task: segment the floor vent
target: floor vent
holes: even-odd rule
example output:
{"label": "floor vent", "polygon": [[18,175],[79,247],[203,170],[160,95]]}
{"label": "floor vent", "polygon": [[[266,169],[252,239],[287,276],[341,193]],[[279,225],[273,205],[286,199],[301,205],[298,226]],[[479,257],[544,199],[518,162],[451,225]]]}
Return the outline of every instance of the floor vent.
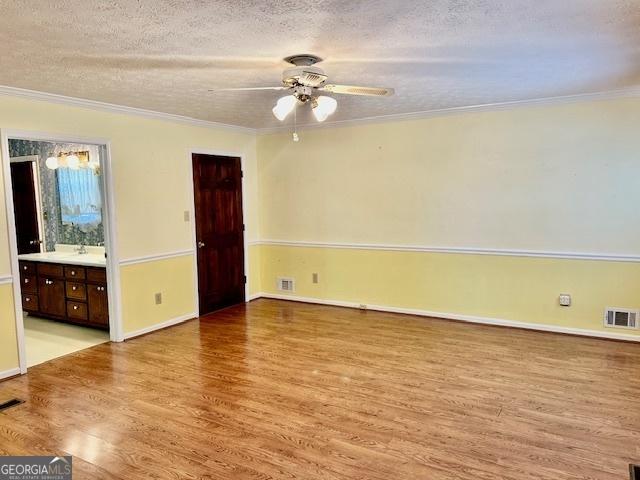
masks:
{"label": "floor vent", "polygon": [[280,291],[294,292],[295,288],[295,283],[293,278],[278,277],[277,282],[277,289]]}
{"label": "floor vent", "polygon": [[629,468],[630,472],[630,480],[640,480],[640,465],[638,465],[630,464]]}
{"label": "floor vent", "polygon": [[638,319],[640,312],[637,310],[633,310],[614,307],[608,307],[605,311],[604,323],[606,327],[634,329],[638,327]]}
{"label": "floor vent", "polygon": [[24,403],[24,401],[23,400],[15,399],[15,398],[0,404],[0,411],[3,411],[10,408],[18,405]]}

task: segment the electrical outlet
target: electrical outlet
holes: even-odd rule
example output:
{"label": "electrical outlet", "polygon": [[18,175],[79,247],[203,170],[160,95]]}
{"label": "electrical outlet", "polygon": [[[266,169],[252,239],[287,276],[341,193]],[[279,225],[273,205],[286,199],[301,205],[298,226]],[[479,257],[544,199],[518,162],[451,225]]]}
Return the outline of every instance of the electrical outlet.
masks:
{"label": "electrical outlet", "polygon": [[319,282],[319,280],[318,273],[313,273],[312,276],[312,281],[314,284],[318,284]]}
{"label": "electrical outlet", "polygon": [[184,211],[184,220],[185,222],[189,222],[190,220],[190,212],[188,211]]}
{"label": "electrical outlet", "polygon": [[559,304],[566,307],[571,306],[571,295],[569,294],[560,294],[559,297]]}
{"label": "electrical outlet", "polygon": [[363,310],[367,310],[367,305],[365,304],[360,304],[359,307],[359,309]]}
{"label": "electrical outlet", "polygon": [[155,304],[158,305],[162,304],[162,292],[161,294],[160,292],[155,294]]}

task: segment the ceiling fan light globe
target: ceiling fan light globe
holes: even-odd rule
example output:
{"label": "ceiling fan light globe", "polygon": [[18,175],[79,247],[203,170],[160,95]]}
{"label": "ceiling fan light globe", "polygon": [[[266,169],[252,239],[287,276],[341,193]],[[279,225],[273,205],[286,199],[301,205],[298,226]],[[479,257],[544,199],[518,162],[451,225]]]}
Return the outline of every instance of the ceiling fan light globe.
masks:
{"label": "ceiling fan light globe", "polygon": [[293,95],[290,95],[279,98],[277,102],[272,111],[274,115],[278,120],[282,121],[292,112],[296,105],[297,99]]}
{"label": "ceiling fan light globe", "polygon": [[335,112],[337,108],[337,102],[334,98],[326,96],[318,96],[313,103],[312,111],[317,121],[322,122],[326,120],[329,116]]}

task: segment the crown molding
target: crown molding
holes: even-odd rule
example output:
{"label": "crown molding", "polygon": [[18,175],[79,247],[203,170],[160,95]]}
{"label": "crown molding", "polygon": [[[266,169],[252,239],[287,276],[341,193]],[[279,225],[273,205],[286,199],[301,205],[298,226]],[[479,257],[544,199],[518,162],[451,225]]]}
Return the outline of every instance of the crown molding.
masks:
{"label": "crown molding", "polygon": [[[329,122],[304,124],[296,126],[300,130],[334,128],[391,122],[417,120],[459,114],[498,111],[524,107],[561,105],[588,101],[607,100],[622,98],[640,97],[640,87],[626,89],[531,99],[466,106],[393,114]],[[284,125],[275,127],[253,128],[227,124],[204,120],[173,114],[79,98],[13,87],[0,85],[0,96],[5,96],[29,99],[83,108],[98,111],[124,114],[206,128],[227,130],[241,133],[263,135],[286,132],[291,130],[291,125]]]}
{"label": "crown molding", "polygon": [[[581,102],[636,97],[640,97],[640,87],[626,89],[550,97],[465,106],[421,111],[397,114],[393,114],[338,121],[297,125],[297,130],[303,130],[344,127],[380,123],[426,119],[457,114],[499,111],[525,107],[562,105]],[[258,135],[266,135],[276,133],[289,132],[292,128],[291,124],[275,127],[257,128]]]}
{"label": "crown molding", "polygon": [[5,96],[22,98],[83,108],[104,112],[124,114],[188,125],[216,129],[222,129],[241,133],[256,134],[257,130],[252,128],[226,124],[166,113],[91,100],[72,97],[13,87],[0,85],[0,95]]}

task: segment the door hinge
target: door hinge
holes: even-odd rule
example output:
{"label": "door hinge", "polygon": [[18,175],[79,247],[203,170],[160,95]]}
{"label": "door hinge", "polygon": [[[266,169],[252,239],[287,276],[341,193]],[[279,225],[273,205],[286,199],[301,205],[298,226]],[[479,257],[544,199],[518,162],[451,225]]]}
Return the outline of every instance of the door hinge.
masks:
{"label": "door hinge", "polygon": [[241,178],[245,177],[244,176],[244,173],[241,169],[240,174]]}
{"label": "door hinge", "polygon": [[242,226],[242,230],[245,231],[246,229],[246,227],[244,223]]}
{"label": "door hinge", "polygon": [[245,274],[243,277],[243,281],[245,285],[247,282],[247,278]]}

